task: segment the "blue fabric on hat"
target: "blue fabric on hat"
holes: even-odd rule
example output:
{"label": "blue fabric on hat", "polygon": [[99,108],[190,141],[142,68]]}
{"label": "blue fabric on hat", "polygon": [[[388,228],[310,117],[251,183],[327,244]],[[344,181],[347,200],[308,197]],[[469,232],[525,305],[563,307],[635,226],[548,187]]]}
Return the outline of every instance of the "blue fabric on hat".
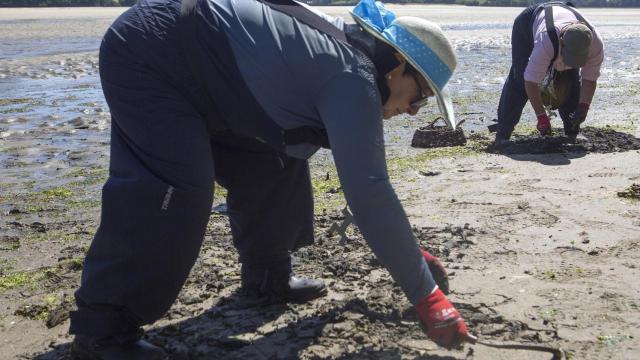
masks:
{"label": "blue fabric on hat", "polygon": [[361,0],[352,11],[356,15],[380,32],[381,32],[391,24],[395,20],[396,16],[392,11],[386,9],[382,3],[378,1],[368,0]]}
{"label": "blue fabric on hat", "polygon": [[448,82],[452,75],[451,69],[426,45],[411,33],[402,27],[392,23],[389,27],[385,28],[382,34],[386,39],[393,43],[405,52],[421,69],[425,71],[436,86],[441,90]]}

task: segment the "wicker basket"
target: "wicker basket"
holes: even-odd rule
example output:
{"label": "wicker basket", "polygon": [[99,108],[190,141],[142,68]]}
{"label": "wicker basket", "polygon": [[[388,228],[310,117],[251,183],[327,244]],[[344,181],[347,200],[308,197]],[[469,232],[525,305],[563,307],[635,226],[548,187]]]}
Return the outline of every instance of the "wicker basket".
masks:
{"label": "wicker basket", "polygon": [[545,82],[551,82],[544,86],[540,85],[541,97],[544,105],[553,110],[559,109],[567,100],[570,95],[572,88],[572,80],[571,73],[567,71],[554,72],[552,80],[545,78]]}
{"label": "wicker basket", "polygon": [[420,128],[415,131],[412,141],[411,146],[421,148],[433,148],[442,147],[461,146],[466,144],[466,138],[462,129],[459,125],[463,123],[461,122],[456,126],[456,130],[452,130],[446,125],[435,125],[439,120],[443,120],[440,116],[428,125]]}

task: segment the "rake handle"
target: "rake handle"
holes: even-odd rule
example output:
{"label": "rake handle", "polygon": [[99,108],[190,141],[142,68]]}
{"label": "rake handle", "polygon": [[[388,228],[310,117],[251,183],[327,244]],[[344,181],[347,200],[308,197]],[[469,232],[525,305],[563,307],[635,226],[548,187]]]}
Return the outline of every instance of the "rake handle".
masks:
{"label": "rake handle", "polygon": [[554,356],[553,360],[566,360],[566,355],[562,349],[548,346],[540,345],[516,344],[500,344],[479,340],[478,337],[471,334],[467,334],[463,340],[464,341],[473,344],[478,344],[490,347],[501,349],[525,350],[534,351],[548,352],[553,354]]}

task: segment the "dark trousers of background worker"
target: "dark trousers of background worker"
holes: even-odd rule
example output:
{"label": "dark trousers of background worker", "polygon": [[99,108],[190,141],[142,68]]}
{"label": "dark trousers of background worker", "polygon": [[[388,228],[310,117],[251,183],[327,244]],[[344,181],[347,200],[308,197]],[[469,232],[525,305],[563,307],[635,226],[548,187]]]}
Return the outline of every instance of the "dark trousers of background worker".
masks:
{"label": "dark trousers of background worker", "polygon": [[[533,5],[524,10],[515,20],[513,25],[511,42],[512,46],[512,64],[503,88],[498,108],[498,122],[496,139],[509,139],[521,116],[528,99],[525,89],[524,73],[533,49],[533,25],[534,17],[538,14],[537,9],[540,5]],[[571,79],[571,87],[568,97],[558,110],[564,125],[565,135],[570,136],[575,136],[572,129],[570,120],[578,105],[580,89],[580,77],[578,69],[567,70]]]}
{"label": "dark trousers of background worker", "polygon": [[210,133],[206,122],[185,99],[184,92],[167,81],[166,74],[157,71],[132,55],[128,44],[112,31],[105,36],[100,54],[100,67],[103,90],[112,115],[111,157],[109,178],[103,188],[101,223],[86,257],[81,286],[76,293],[78,308],[72,315],[70,332],[96,338],[133,336],[141,325],[154,322],[166,312],[175,300],[199,253],[212,205],[214,179],[228,190],[227,204],[234,243],[244,264],[278,261],[288,261],[290,250],[313,243],[313,204],[308,161],[291,158],[256,140],[234,136],[228,132]]}

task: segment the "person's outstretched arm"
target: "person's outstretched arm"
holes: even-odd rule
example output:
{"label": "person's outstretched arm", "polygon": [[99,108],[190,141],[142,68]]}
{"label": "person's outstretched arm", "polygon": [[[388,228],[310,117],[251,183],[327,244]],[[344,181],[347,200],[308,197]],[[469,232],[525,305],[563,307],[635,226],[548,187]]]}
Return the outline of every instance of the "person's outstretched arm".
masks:
{"label": "person's outstretched arm", "polygon": [[378,93],[367,81],[353,74],[343,74],[327,84],[318,98],[317,107],[325,125],[340,180],[347,202],[353,213],[355,221],[368,244],[379,260],[387,269],[411,302],[415,305],[421,321],[425,324],[428,336],[442,346],[449,347],[463,341],[467,333],[466,327],[460,315],[437,287],[424,257],[420,250],[404,210],[390,182],[386,166],[382,120],[382,110]]}
{"label": "person's outstretched arm", "polygon": [[403,208],[389,180],[386,165],[380,100],[377,94],[366,81],[355,75],[346,73],[326,85],[318,99],[317,106],[326,128],[340,181],[348,204],[354,216],[355,222],[378,259],[386,267],[412,303],[416,303],[435,288],[435,283],[421,254],[411,227]]}

